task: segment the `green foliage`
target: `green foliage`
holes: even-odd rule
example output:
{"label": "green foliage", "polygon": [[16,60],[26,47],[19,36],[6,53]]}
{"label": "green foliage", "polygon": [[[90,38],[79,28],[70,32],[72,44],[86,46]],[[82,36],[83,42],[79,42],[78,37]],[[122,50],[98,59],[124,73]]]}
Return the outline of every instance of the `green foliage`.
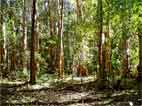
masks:
{"label": "green foliage", "polygon": [[[63,36],[64,52],[65,70],[71,71],[70,66],[74,63],[80,63],[85,65],[93,72],[97,71],[98,67],[98,25],[97,1],[93,0],[82,0],[81,7],[82,13],[82,17],[77,21],[76,8],[76,0],[68,0],[64,7],[63,26]],[[110,31],[111,35],[109,39],[111,43],[111,58],[112,70],[117,73],[117,72],[121,71],[121,55],[122,57],[121,50],[121,43],[123,39],[129,39],[129,56],[130,64],[134,73],[136,72],[136,67],[134,67],[138,62],[138,39],[137,32],[141,30],[142,22],[142,4],[141,0],[103,0],[103,24],[104,28],[103,31],[107,33],[107,25],[110,24]],[[38,77],[43,79],[47,76],[45,74],[47,70],[48,62],[53,60],[49,60],[49,56],[48,49],[51,47],[56,47],[60,43],[60,39],[57,35],[58,30],[57,27],[58,21],[57,23],[58,15],[58,8],[56,0],[49,0],[53,3],[50,4],[51,10],[51,14],[54,18],[55,30],[55,36],[50,36],[50,27],[48,5],[42,0],[38,0],[37,3],[37,20],[36,20],[39,38],[39,44],[41,51],[36,53],[36,60],[40,63],[38,67],[39,69]],[[0,14],[3,18],[2,22],[5,26],[5,33],[6,45],[11,54],[12,51],[16,49],[19,54],[21,49],[19,49],[23,32],[22,25],[23,18],[24,4],[22,0],[1,0],[1,9]],[[27,58],[29,60],[30,47],[31,39],[31,1],[27,1],[26,6],[26,12],[25,10],[26,15],[27,39],[27,49],[28,53]],[[26,75],[30,73],[22,72],[18,72],[18,76],[23,77],[28,76]],[[0,46],[4,41],[4,36],[0,35]],[[84,59],[81,59],[81,54],[84,54]],[[9,58],[8,62],[11,60]],[[109,19],[109,24],[108,22]]]}
{"label": "green foliage", "polygon": [[28,79],[29,74],[28,70],[24,69],[25,70],[18,70],[16,74],[16,78],[26,80],[24,79]]}

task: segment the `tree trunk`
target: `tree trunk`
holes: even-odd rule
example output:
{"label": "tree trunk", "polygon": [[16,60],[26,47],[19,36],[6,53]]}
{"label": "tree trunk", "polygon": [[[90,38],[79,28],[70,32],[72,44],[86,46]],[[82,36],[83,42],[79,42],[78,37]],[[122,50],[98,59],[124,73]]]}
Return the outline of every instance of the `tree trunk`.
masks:
{"label": "tree trunk", "polygon": [[13,41],[10,42],[12,46],[10,49],[9,58],[10,56],[9,60],[10,58],[10,72],[11,76],[9,76],[13,79],[16,79],[16,71],[17,65],[17,61],[16,54],[17,56],[16,49],[17,49],[16,46],[16,32],[14,30],[15,24],[16,24],[14,19],[11,23],[12,26],[11,27],[13,28],[12,33],[12,37]]}
{"label": "tree trunk", "polygon": [[16,70],[16,50],[13,49],[10,60],[10,70],[11,72]]}
{"label": "tree trunk", "polygon": [[141,69],[139,72],[140,72],[141,77],[142,79],[142,39],[142,35],[139,35],[139,60],[140,62],[139,63],[141,67],[140,69]]}
{"label": "tree trunk", "polygon": [[104,32],[105,37],[104,46],[103,50],[104,49],[103,51],[104,53],[103,57],[104,55],[103,60],[104,58],[104,64],[103,62],[104,66],[104,69],[103,69],[105,72],[107,76],[107,78],[110,78],[111,77],[112,79],[113,75],[111,65],[111,39],[110,35],[111,37],[110,33],[111,35],[110,30],[110,22],[111,8],[111,1],[106,1],[107,3],[108,10],[107,11],[106,26],[106,32]]}
{"label": "tree trunk", "polygon": [[[54,44],[54,46],[51,45],[53,44],[49,45],[48,50],[49,51],[50,49],[49,55],[49,59],[48,57],[49,61],[48,65],[49,63],[48,67],[48,69],[52,74],[55,70],[55,66],[56,56],[56,49],[57,49]],[[52,16],[55,14],[53,14],[52,5],[54,4],[54,0],[52,3],[51,1],[53,0],[48,0],[49,8],[48,6],[49,11],[48,9],[49,13],[49,17],[50,31],[50,37],[54,37],[56,35],[55,31],[56,33],[55,28],[55,18],[54,17],[56,16]]]}
{"label": "tree trunk", "polygon": [[52,37],[55,33],[54,24],[54,17],[52,11],[52,4],[51,0],[48,0],[48,6],[49,4],[48,10],[49,8],[48,12],[49,10],[49,16],[50,28],[50,34]]}
{"label": "tree trunk", "polygon": [[122,46],[122,51],[123,49],[122,53],[123,51],[122,56],[122,66],[123,76],[126,77],[128,76],[129,70],[129,66],[128,53],[128,40],[127,39],[123,39]]}
{"label": "tree trunk", "polygon": [[3,44],[5,56],[4,58],[5,60],[4,65],[5,63],[4,73],[3,77],[6,77],[9,71],[9,51],[8,47],[9,45],[8,40],[8,36],[6,34],[6,23],[3,23],[3,32],[4,42],[4,46]]}
{"label": "tree trunk", "polygon": [[32,13],[32,21],[31,36],[31,50],[30,65],[30,71],[31,69],[30,77],[30,82],[31,84],[35,84],[36,82],[36,73],[37,69],[35,57],[35,50],[36,48],[35,47],[36,43],[35,45],[36,41],[36,36],[35,31],[36,33],[35,28],[35,22],[36,18],[35,20],[36,10],[36,0],[33,0]]}
{"label": "tree trunk", "polygon": [[61,80],[64,76],[64,59],[63,44],[63,0],[59,0],[58,4],[59,2],[58,6],[59,6],[58,10],[59,8],[58,15],[59,15],[58,20],[58,35],[59,43],[57,49],[57,65],[56,63],[57,67],[56,70],[57,68],[58,78],[61,78]]}
{"label": "tree trunk", "polygon": [[140,28],[139,30],[139,34],[138,32],[139,40],[139,63],[137,67],[138,73],[137,80],[138,84],[137,88],[138,86],[138,91],[139,97],[142,97],[142,33]]}
{"label": "tree trunk", "polygon": [[81,4],[80,0],[76,0],[76,4],[77,10],[76,11],[77,13],[77,17],[78,21],[79,21],[82,15],[81,8]]}
{"label": "tree trunk", "polygon": [[[129,52],[128,49],[129,51],[128,44],[128,39],[129,41],[128,32],[130,30],[126,30],[129,29],[125,27],[127,27],[127,23],[126,22],[128,21],[126,21],[122,23],[122,39],[121,44],[122,54],[121,58],[122,56],[122,76],[125,77],[123,78],[128,77],[129,71],[129,61],[128,52]],[[127,20],[128,18],[127,17],[122,15],[122,17],[121,15],[122,20]]]}
{"label": "tree trunk", "polygon": [[108,26],[107,31],[105,35],[106,39],[105,37],[106,40],[104,46],[104,50],[105,54],[104,52],[104,57],[103,57],[105,61],[104,63],[105,67],[104,69],[105,73],[109,76],[106,77],[108,77],[112,76],[112,72],[111,61],[111,44],[110,31],[109,26],[108,24],[107,28]]}
{"label": "tree trunk", "polygon": [[142,80],[142,34],[140,32],[139,34],[139,65],[137,66],[138,74],[138,79],[140,83]]}
{"label": "tree trunk", "polygon": [[5,77],[4,72],[4,62],[5,48],[4,36],[5,37],[4,35],[5,27],[4,25],[6,24],[3,24],[3,17],[2,12],[3,14],[3,9],[1,10],[0,23],[0,34],[1,32],[0,37],[0,69],[2,73],[1,72],[3,78],[3,74]]}
{"label": "tree trunk", "polygon": [[104,74],[103,65],[104,67],[103,62],[103,56],[102,41],[103,27],[103,11],[102,0],[98,0],[98,11],[97,9],[98,15],[98,33],[99,31],[98,35],[99,39],[98,37],[98,56],[99,70],[99,76],[98,76],[100,80],[103,80],[105,76]]}
{"label": "tree trunk", "polygon": [[[80,45],[81,46],[80,51],[79,59],[79,63],[84,62],[82,61],[86,60],[86,58],[87,54],[85,50],[87,48],[85,48],[87,45],[86,37],[83,37],[82,41]],[[77,24],[81,24],[80,23],[82,20],[82,14],[83,16],[82,12],[83,14],[82,10],[81,6],[82,8],[81,1],[82,0],[76,0],[76,7],[77,11],[76,9],[77,13]],[[81,36],[81,33],[80,34]]]}
{"label": "tree trunk", "polygon": [[23,70],[27,69],[26,68],[26,58],[25,58],[27,46],[27,29],[26,16],[26,0],[23,0],[23,11],[22,24],[22,30],[23,28],[22,32],[23,30],[22,35],[21,42],[22,40],[21,45],[21,57],[20,68]]}
{"label": "tree trunk", "polygon": [[[129,29],[131,18],[131,3],[129,0],[128,8],[128,12],[127,9],[126,2],[124,2],[124,6],[122,10],[123,13],[124,12],[121,16],[120,18],[123,20],[124,20],[122,24],[122,43],[121,41],[122,45],[122,49],[121,47],[122,51],[122,57],[121,55],[122,59],[122,77],[126,78],[127,76],[128,78],[130,70],[129,65],[129,40],[130,32],[129,34],[130,30],[130,27]],[[123,11],[124,10],[125,8],[125,11]]]}

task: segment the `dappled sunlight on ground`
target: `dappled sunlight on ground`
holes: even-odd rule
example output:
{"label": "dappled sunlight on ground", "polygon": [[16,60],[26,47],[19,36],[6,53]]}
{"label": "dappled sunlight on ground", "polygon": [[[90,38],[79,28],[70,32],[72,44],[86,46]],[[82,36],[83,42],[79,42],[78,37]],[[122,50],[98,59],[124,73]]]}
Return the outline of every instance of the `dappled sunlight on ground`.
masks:
{"label": "dappled sunlight on ground", "polygon": [[15,84],[22,84],[26,82],[22,81],[10,81],[7,79],[2,79],[1,81],[0,79],[0,84],[6,84],[4,83],[8,84],[12,84],[10,85]]}
{"label": "dappled sunlight on ground", "polygon": [[83,103],[75,103],[77,104],[66,105],[69,106],[93,106],[91,104]]}
{"label": "dappled sunlight on ground", "polygon": [[[81,77],[74,77],[72,80],[72,76],[68,76],[63,79],[63,80],[54,79],[49,79],[49,80],[42,83],[38,82],[34,85],[27,84],[13,88],[9,88],[12,86],[10,85],[15,85],[24,84],[24,82],[16,82],[3,81],[4,86],[3,91],[8,92],[7,94],[5,93],[0,97],[2,97],[4,102],[7,104],[11,103],[12,104],[16,104],[20,105],[24,104],[24,106],[28,105],[35,104],[35,106],[61,106],[141,106],[140,103],[142,103],[142,98],[138,97],[138,94],[136,89],[129,90],[122,90],[114,91],[110,89],[106,89],[101,91],[97,91],[94,85],[95,83],[95,76],[83,77],[81,81]],[[36,105],[38,104],[43,104],[41,105]]]}
{"label": "dappled sunlight on ground", "polygon": [[65,77],[64,82],[70,82],[68,81],[77,82],[81,82],[81,80],[84,82],[88,82],[96,80],[95,79],[95,77],[94,76],[82,77],[74,77],[70,76],[66,78]]}
{"label": "dappled sunlight on ground", "polygon": [[62,101],[63,102],[72,100],[76,100],[86,97],[89,93],[88,92],[76,93],[78,92],[74,93],[76,92],[69,93],[71,92],[68,93],[63,95],[60,95],[60,97],[58,101]]}

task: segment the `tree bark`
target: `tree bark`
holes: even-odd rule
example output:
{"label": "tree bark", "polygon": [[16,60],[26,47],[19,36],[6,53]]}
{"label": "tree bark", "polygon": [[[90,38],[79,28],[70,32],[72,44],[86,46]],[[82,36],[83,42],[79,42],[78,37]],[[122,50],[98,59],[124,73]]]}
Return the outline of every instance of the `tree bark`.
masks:
{"label": "tree bark", "polygon": [[16,69],[16,51],[13,49],[10,60],[11,61],[10,64],[10,71],[15,71]]}
{"label": "tree bark", "polygon": [[129,20],[128,19],[126,16],[122,15],[121,18],[123,20],[128,20],[126,21],[124,21],[122,24],[122,39],[121,43],[122,57],[121,55],[122,59],[122,76],[125,77],[123,78],[128,77],[129,73],[129,56],[128,51],[129,53],[128,49],[129,51],[129,43],[128,42],[129,40],[128,33],[129,35],[128,31],[129,33],[128,27],[126,22]]}
{"label": "tree bark", "polygon": [[[3,15],[3,10],[1,6],[1,10],[0,21],[0,39],[1,37],[0,42],[0,69],[2,73],[1,72],[3,78],[4,68],[4,60],[5,52],[5,48],[4,45],[5,47],[4,36],[5,38],[4,34],[5,28],[4,27],[3,20],[4,22],[3,17],[2,13]],[[2,4],[1,3],[1,5],[2,5]],[[5,76],[5,75],[4,74],[4,76]]]}
{"label": "tree bark", "polygon": [[81,5],[80,2],[81,4],[80,0],[76,0],[76,4],[77,10],[76,9],[77,13],[77,17],[78,21],[79,21],[82,15],[81,9]]}
{"label": "tree bark", "polygon": [[35,31],[36,33],[35,28],[35,22],[36,18],[35,20],[36,10],[36,0],[33,0],[32,13],[32,20],[31,35],[31,53],[30,57],[31,55],[30,60],[30,72],[31,70],[30,77],[30,84],[35,84],[36,82],[36,73],[37,69],[35,57],[35,50],[36,48],[35,47],[36,43],[35,45],[36,41],[36,36]]}
{"label": "tree bark", "polygon": [[14,19],[11,23],[11,27],[13,28],[12,32],[13,30],[12,35],[13,41],[9,42],[13,45],[12,46],[10,49],[11,50],[9,54],[10,59],[9,57],[10,61],[10,66],[11,78],[16,79],[16,71],[17,65],[17,61],[16,54],[17,56],[16,48],[17,50],[16,45],[16,31],[15,33],[14,28],[16,23]]}
{"label": "tree bark", "polygon": [[138,79],[140,83],[142,80],[142,35],[139,31],[138,37],[139,35],[139,65],[137,66],[138,74]]}
{"label": "tree bark", "polygon": [[49,4],[48,10],[49,8],[48,12],[49,10],[49,16],[50,28],[50,34],[52,37],[55,33],[54,24],[54,19],[52,11],[52,5],[50,4],[52,4],[51,0],[48,0],[48,6]]}
{"label": "tree bark", "polygon": [[58,6],[59,6],[58,16],[59,14],[58,21],[58,35],[59,43],[57,49],[57,67],[56,70],[57,68],[58,78],[61,78],[61,80],[64,76],[64,59],[63,44],[63,2],[64,4],[63,0],[59,0],[58,4],[59,2]]}
{"label": "tree bark", "polygon": [[122,64],[123,76],[126,77],[128,76],[129,70],[129,65],[128,52],[127,53],[128,49],[128,40],[127,39],[123,39],[122,46],[123,46],[122,49],[123,50],[122,57]]}
{"label": "tree bark", "polygon": [[[125,77],[129,77],[130,71],[129,55],[129,40],[130,36],[129,38],[130,34],[130,26],[129,28],[131,21],[131,14],[132,4],[131,0],[129,0],[128,4],[125,2],[123,3],[125,4],[124,9],[122,9],[122,13],[123,12],[124,12],[121,17],[122,20],[124,20],[122,24],[122,73],[123,75],[121,76]],[[127,7],[126,5],[128,5],[128,10],[127,12]],[[125,11],[123,11],[124,10],[125,8]]]}
{"label": "tree bark", "polygon": [[23,11],[22,24],[22,30],[23,28],[22,33],[22,35],[21,42],[22,40],[21,45],[21,58],[20,67],[22,70],[26,69],[26,58],[25,58],[27,46],[27,28],[26,15],[26,0],[23,0]]}
{"label": "tree bark", "polygon": [[[54,44],[52,47],[52,43],[50,46],[49,44],[48,51],[50,51],[49,54],[49,64],[48,62],[49,66],[48,64],[48,69],[52,74],[55,70],[55,66],[56,58],[56,49],[57,49]],[[50,37],[52,37],[56,36],[55,25],[55,16],[53,16],[52,4],[53,6],[54,2],[55,1],[51,2],[53,0],[48,0],[49,8],[48,6],[49,11],[48,9],[49,13],[49,17],[50,31]]]}
{"label": "tree bark", "polygon": [[98,0],[98,11],[97,9],[98,15],[98,33],[99,31],[98,36],[98,56],[99,70],[99,79],[102,80],[104,79],[104,74],[103,65],[104,67],[103,62],[103,56],[102,41],[103,27],[103,9],[102,0]]}
{"label": "tree bark", "polygon": [[107,75],[110,75],[108,77],[112,76],[112,72],[111,61],[111,41],[109,29],[109,25],[107,31],[108,31],[105,36],[106,38],[105,37],[106,41],[104,45],[104,57],[103,57],[105,61],[104,62],[103,64],[105,65],[104,70],[106,74],[107,72]]}
{"label": "tree bark", "polygon": [[107,77],[111,78],[110,77],[112,78],[113,76],[111,62],[111,38],[110,27],[110,23],[111,9],[111,1],[109,0],[107,2],[106,0],[108,9],[107,11],[106,26],[106,32],[104,33],[105,37],[104,47],[103,50],[104,48],[103,52],[104,50],[104,55],[103,60],[104,58],[104,64],[103,62],[104,66],[104,69],[103,69],[107,75]]}
{"label": "tree bark", "polygon": [[139,63],[137,67],[138,74],[137,79],[138,84],[137,88],[138,86],[138,91],[139,97],[142,97],[142,33],[140,28],[138,29],[139,31],[138,35],[139,39]]}

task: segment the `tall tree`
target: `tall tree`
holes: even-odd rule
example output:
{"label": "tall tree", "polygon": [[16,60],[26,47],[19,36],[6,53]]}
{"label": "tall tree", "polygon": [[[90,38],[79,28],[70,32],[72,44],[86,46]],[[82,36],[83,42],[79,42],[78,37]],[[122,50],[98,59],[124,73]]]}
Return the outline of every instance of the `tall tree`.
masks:
{"label": "tall tree", "polygon": [[9,14],[10,17],[11,15],[11,21],[10,19],[8,25],[9,23],[9,29],[12,33],[11,32],[11,36],[8,36],[9,44],[8,46],[10,46],[11,45],[10,49],[9,47],[8,47],[9,53],[8,52],[9,58],[8,57],[9,61],[10,64],[9,65],[10,67],[9,68],[11,73],[9,74],[11,74],[11,78],[15,79],[16,77],[15,78],[16,74],[16,70],[17,64],[16,65],[17,59],[16,57],[17,53],[16,51],[17,47],[16,49],[17,42],[16,41],[17,39],[16,32],[17,34],[16,29],[16,21],[15,17],[16,19],[16,15],[14,11],[15,10],[12,10],[13,14]]}
{"label": "tall tree", "polygon": [[58,0],[58,10],[59,8],[58,13],[58,39],[59,41],[57,49],[57,68],[56,68],[58,72],[56,73],[58,73],[58,77],[61,78],[65,77],[64,76],[64,59],[63,44],[63,4],[64,4],[63,0]]}
{"label": "tall tree", "polygon": [[[48,8],[49,18],[50,32],[50,36],[51,38],[56,37],[57,33],[56,35],[56,29],[55,26],[56,28],[55,23],[56,23],[55,18],[55,10],[57,9],[52,9],[55,3],[55,1],[53,0],[48,0],[48,6],[49,4]],[[54,72],[55,70],[56,55],[56,48],[55,44],[50,44],[48,48],[49,54],[49,62],[48,69],[50,72]]]}
{"label": "tall tree", "polygon": [[35,57],[35,52],[36,46],[35,48],[36,42],[36,35],[35,31],[36,33],[35,29],[35,25],[36,17],[35,18],[36,14],[36,0],[33,0],[32,5],[32,17],[31,15],[32,20],[31,35],[31,47],[30,62],[30,72],[31,70],[30,77],[30,82],[31,84],[35,84],[36,82],[36,73],[37,69]]}
{"label": "tall tree", "polygon": [[139,69],[138,72],[139,70],[139,75],[142,81],[142,34],[140,32],[139,37]]}
{"label": "tall tree", "polygon": [[[83,36],[85,37],[82,37],[81,39],[81,43],[78,45],[80,46],[79,53],[79,64],[83,63],[83,61],[85,61],[87,54],[85,50],[87,48],[85,48],[87,45],[86,37],[87,39],[87,37],[83,35],[87,35],[83,33],[81,33],[81,30],[79,33],[79,37],[80,35]],[[82,2],[84,1],[80,0],[76,0],[76,6],[77,20],[77,25],[79,26],[84,23],[83,22],[82,19],[83,21],[83,12],[84,12],[82,8],[83,8],[83,4],[82,6],[83,3]],[[77,34],[76,36],[78,36]]]}
{"label": "tall tree", "polygon": [[103,66],[104,66],[103,63],[103,47],[102,49],[103,43],[102,45],[103,41],[103,4],[102,0],[98,0],[97,8],[97,12],[98,18],[97,16],[98,23],[97,27],[98,26],[97,28],[98,32],[98,56],[99,70],[99,75],[98,76],[100,80],[100,83],[103,79],[104,81],[105,75],[105,71],[104,73]]}
{"label": "tall tree", "polygon": [[107,73],[108,77],[112,76],[113,74],[112,75],[111,61],[111,31],[110,33],[111,27],[110,28],[111,24],[111,19],[110,21],[111,15],[111,6],[112,8],[111,3],[113,1],[109,0],[106,0],[107,7],[106,22],[106,33],[104,33],[105,35],[104,48],[103,47],[104,51],[103,49],[104,54],[103,57],[104,55],[103,59],[104,69],[103,70]]}
{"label": "tall tree", "polygon": [[79,21],[82,15],[81,6],[81,0],[76,0],[76,4],[77,10],[76,9],[77,14],[77,18]]}
{"label": "tall tree", "polygon": [[2,2],[0,2],[0,7],[1,11],[0,16],[0,62],[1,66],[0,64],[0,70],[3,71],[4,65],[4,58],[5,50],[4,47],[5,49],[4,45],[5,46],[4,42],[5,44],[4,39],[5,35],[4,37],[5,31],[5,27],[3,15],[4,9],[2,5]]}
{"label": "tall tree", "polygon": [[22,70],[26,69],[26,63],[24,62],[26,62],[25,58],[27,45],[27,24],[26,19],[27,21],[26,16],[26,5],[27,1],[25,0],[23,0],[23,8],[22,21],[22,33],[21,42],[22,40],[21,45],[21,52],[20,50],[21,54],[21,60],[20,65],[21,63],[21,68]]}
{"label": "tall tree", "polygon": [[137,79],[138,85],[137,88],[138,86],[138,91],[139,97],[142,97],[142,33],[141,29],[142,23],[141,26],[138,26],[138,30],[139,44],[139,63],[137,67],[138,74]]}
{"label": "tall tree", "polygon": [[54,15],[52,10],[52,6],[54,3],[54,1],[48,0],[48,6],[49,4],[48,10],[49,8],[48,12],[49,10],[49,15],[50,29],[50,34],[52,37],[55,33],[54,20],[54,16],[52,15]]}
{"label": "tall tree", "polygon": [[122,37],[121,42],[122,56],[122,72],[123,72],[122,76],[126,77],[128,75],[129,71],[129,35],[130,37],[129,29],[128,24],[129,26],[129,20],[130,22],[129,17],[129,13],[128,15],[129,11],[127,9],[127,4],[128,6],[127,0],[124,0],[123,5],[124,7],[122,9],[123,12],[120,17],[123,21],[122,22]]}

